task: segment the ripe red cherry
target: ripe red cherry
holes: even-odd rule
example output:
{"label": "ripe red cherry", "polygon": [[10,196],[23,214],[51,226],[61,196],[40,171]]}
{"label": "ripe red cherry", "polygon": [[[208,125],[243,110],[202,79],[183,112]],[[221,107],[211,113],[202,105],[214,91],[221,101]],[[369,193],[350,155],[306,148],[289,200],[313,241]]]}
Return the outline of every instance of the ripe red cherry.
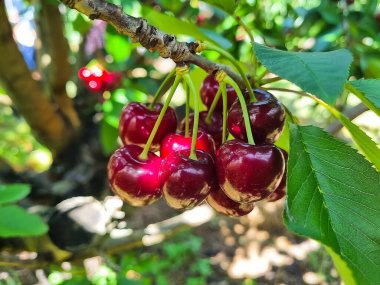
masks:
{"label": "ripe red cherry", "polygon": [[[212,74],[209,74],[204,80],[200,89],[200,94],[202,101],[208,109],[210,108],[217,92],[219,88],[219,84]],[[228,108],[229,108],[237,97],[237,95],[234,89],[229,85],[227,85],[227,104]],[[221,96],[217,103],[216,108],[215,106],[215,111],[221,112],[223,111],[222,96]]]}
{"label": "ripe red cherry", "polygon": [[[152,110],[148,109],[145,105],[134,102],[125,106],[121,112],[119,130],[119,135],[124,145],[131,144],[135,144],[143,147],[146,143],[162,108],[162,104],[155,104]],[[169,107],[166,112],[154,138],[151,147],[152,150],[157,150],[163,138],[170,133],[175,132],[177,125],[177,120],[175,111]]]}
{"label": "ripe red cherry", "polygon": [[[192,141],[191,132],[189,137],[185,137],[183,132],[182,134],[175,133],[169,134],[162,140],[160,148],[160,156],[163,158],[167,157],[170,153],[175,152],[180,150],[191,149],[191,145]],[[199,130],[196,142],[196,149],[202,150],[213,155],[214,155],[215,151],[215,144],[213,138],[203,130]]]}
{"label": "ripe red cherry", "polygon": [[87,67],[83,67],[79,69],[78,73],[78,77],[83,80],[86,81],[88,81],[88,79],[92,73]]}
{"label": "ripe red cherry", "polygon": [[279,185],[274,192],[267,197],[266,201],[271,202],[277,201],[278,200],[284,197],[286,193],[286,187],[287,169],[288,153],[285,151],[281,149],[280,149],[283,155],[285,162],[285,171]]}
{"label": "ripe red cherry", "polygon": [[161,189],[162,189],[165,200],[170,207],[177,209],[189,209],[201,203],[209,193],[216,179],[214,163],[212,156],[204,151],[196,150],[197,160],[189,159],[190,150],[181,150],[179,151],[170,153],[163,161],[161,165],[160,176]]}
{"label": "ripe red cherry", "polygon": [[[258,101],[250,103],[248,97],[245,97],[249,114],[252,133],[256,144],[261,144],[265,143],[270,144],[275,142],[279,137],[283,129],[285,120],[285,113],[283,107],[273,95],[268,92],[257,89],[253,91]],[[236,100],[228,111],[228,128],[230,132],[235,138],[247,141],[246,131],[240,102]]]}
{"label": "ripe red cherry", "polygon": [[[211,117],[211,122],[209,125],[206,121],[206,118],[208,113],[207,111],[203,111],[199,113],[199,125],[198,123],[199,128],[211,135],[214,140],[216,149],[218,149],[222,142],[223,118],[221,113],[214,112]],[[194,115],[192,112],[189,117],[189,128],[192,129],[193,125]],[[181,122],[180,126],[180,130],[184,131],[185,129],[185,120],[184,118]]]}
{"label": "ripe red cherry", "polygon": [[162,159],[149,151],[147,160],[142,160],[138,157],[141,153],[143,149],[141,147],[134,145],[128,145],[115,151],[108,162],[108,178],[113,191],[126,202],[134,206],[142,206],[151,204],[162,196],[159,181],[159,170],[162,160]]}
{"label": "ripe red cherry", "polygon": [[250,145],[244,142],[236,140],[232,140],[223,144],[216,153],[216,164],[219,184],[223,191],[233,200],[240,203],[249,203],[263,199],[270,195],[279,185],[285,169],[284,159],[280,150],[275,145]]}
{"label": "ripe red cherry", "polygon": [[227,196],[221,189],[217,183],[215,187],[213,187],[210,193],[206,199],[207,203],[217,212],[231,217],[238,217],[246,215],[252,211],[255,207],[254,203],[248,203],[242,204],[234,201]]}

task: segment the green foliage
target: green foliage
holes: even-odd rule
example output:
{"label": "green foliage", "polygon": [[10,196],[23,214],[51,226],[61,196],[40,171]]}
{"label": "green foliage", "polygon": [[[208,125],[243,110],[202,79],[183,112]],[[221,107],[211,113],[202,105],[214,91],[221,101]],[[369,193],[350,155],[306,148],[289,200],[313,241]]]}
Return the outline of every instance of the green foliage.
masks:
{"label": "green foliage", "polygon": [[29,213],[19,206],[13,205],[0,206],[0,237],[16,237],[35,236],[43,234],[47,232],[48,228],[38,215]]}
{"label": "green foliage", "polygon": [[359,79],[361,80],[349,81],[346,85],[349,90],[355,94],[368,108],[374,112],[380,117],[380,96],[378,95],[380,90],[380,80],[372,79],[364,80],[366,79]]}
{"label": "green foliage", "polygon": [[191,23],[183,21],[177,18],[158,12],[153,9],[149,7],[143,6],[143,14],[146,19],[153,25],[168,33],[179,35],[188,35],[198,40],[203,40],[212,42],[219,45],[227,50],[231,47],[231,43],[226,39],[211,30],[201,29],[195,25]]}
{"label": "green foliage", "polygon": [[348,118],[346,116],[324,102],[320,100],[315,100],[320,104],[330,111],[331,114],[335,117],[341,122],[343,126],[345,126],[352,136],[353,139],[362,151],[369,161],[371,161],[380,172],[380,149],[372,139],[361,129],[356,125]]}
{"label": "green foliage", "polygon": [[291,146],[288,167],[288,176],[287,185],[288,191],[284,216],[286,225],[292,230],[299,234],[307,236],[317,240],[328,246],[342,257],[351,269],[358,284],[376,284],[380,278],[380,257],[379,253],[380,247],[377,241],[380,234],[380,223],[378,217],[378,207],[380,200],[380,193],[377,188],[380,183],[380,174],[359,154],[353,149],[316,127],[306,127],[291,125]]}
{"label": "green foliage", "polygon": [[10,184],[6,185],[0,185],[0,205],[6,203],[15,202],[20,200],[26,197],[30,192],[30,185],[24,184]]}
{"label": "green foliage", "polygon": [[208,3],[226,12],[231,15],[233,15],[238,3],[238,1],[236,0],[204,0],[204,2]]}
{"label": "green foliage", "polygon": [[130,55],[132,50],[132,45],[127,37],[123,36],[116,32],[116,31],[112,26],[108,25],[107,28],[105,35],[105,48],[108,54],[112,56],[115,62],[122,62],[126,60]]}
{"label": "green foliage", "polygon": [[342,92],[344,84],[347,78],[350,65],[352,60],[352,56],[348,50],[338,50],[330,52],[321,53],[289,52],[269,48],[259,44],[254,44],[254,50],[261,63],[272,72],[284,78],[297,85],[304,90],[317,96],[328,103],[333,104]]}
{"label": "green foliage", "polygon": [[8,184],[0,185],[0,237],[15,237],[34,236],[43,234],[47,232],[48,228],[47,226],[38,215],[29,213],[22,208],[16,205],[8,205],[8,203],[16,202],[26,197],[30,192],[30,186],[25,184]]}

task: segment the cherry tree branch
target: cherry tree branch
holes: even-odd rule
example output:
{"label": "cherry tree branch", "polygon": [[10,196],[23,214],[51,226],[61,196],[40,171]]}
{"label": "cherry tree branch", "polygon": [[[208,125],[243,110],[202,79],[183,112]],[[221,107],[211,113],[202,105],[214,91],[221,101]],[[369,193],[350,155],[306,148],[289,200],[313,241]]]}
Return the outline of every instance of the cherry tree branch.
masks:
{"label": "cherry tree branch", "polygon": [[200,67],[209,73],[216,70],[223,70],[240,85],[239,87],[244,88],[244,83],[241,77],[233,71],[231,67],[213,62],[196,54],[195,51],[197,44],[193,43],[179,42],[174,35],[168,34],[151,25],[143,18],[137,18],[124,13],[121,7],[107,2],[103,0],[59,0],[65,5],[86,15],[91,19],[100,19],[112,25],[119,33],[130,37],[133,42],[137,42],[152,52],[158,52],[161,57],[166,58],[170,58],[177,63],[182,62],[194,64]]}
{"label": "cherry tree branch", "polygon": [[[350,120],[352,120],[359,116],[363,113],[369,110],[367,106],[362,103],[359,104],[343,112],[343,114],[347,116]],[[336,119],[328,126],[327,131],[331,133],[332,134],[336,135],[343,127],[342,123],[338,120]]]}
{"label": "cherry tree branch", "polygon": [[57,111],[57,107],[52,103],[38,82],[33,79],[13,37],[12,29],[7,16],[4,1],[0,1],[0,72],[0,79],[7,92],[16,108],[26,120],[39,140],[50,149],[54,152],[58,152],[66,146],[71,137],[66,124],[62,117]]}
{"label": "cherry tree branch", "polygon": [[[60,112],[71,125],[72,129],[79,129],[80,125],[80,121],[76,112],[73,106],[72,101],[67,95],[66,90],[66,82],[70,79],[71,69],[68,59],[69,55],[69,49],[67,41],[64,35],[64,24],[60,13],[56,4],[53,4],[47,0],[43,0],[41,3],[41,7],[39,10],[39,16],[35,18],[38,26],[39,39],[42,43],[37,46],[37,53],[39,56],[38,64],[46,66],[41,66],[41,71],[44,75],[46,83],[46,88],[51,98],[59,107]],[[41,58],[46,56],[50,59],[46,64]]]}

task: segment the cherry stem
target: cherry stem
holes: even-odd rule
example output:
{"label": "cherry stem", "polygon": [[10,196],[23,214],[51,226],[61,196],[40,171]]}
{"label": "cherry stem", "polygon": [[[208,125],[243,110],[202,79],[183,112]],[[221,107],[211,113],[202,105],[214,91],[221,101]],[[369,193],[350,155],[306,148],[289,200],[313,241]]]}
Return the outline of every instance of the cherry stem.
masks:
{"label": "cherry stem", "polygon": [[257,70],[258,62],[256,54],[253,48],[254,41],[255,43],[254,37],[252,32],[245,23],[239,16],[234,17],[239,24],[245,31],[248,35],[250,39],[250,41],[252,45],[251,51],[252,53],[253,73],[255,74]]}
{"label": "cherry stem", "polygon": [[227,95],[226,84],[225,82],[221,82],[220,85],[220,89],[222,94],[223,106],[223,122],[222,139],[222,143],[224,143],[226,141],[227,137],[227,101]]}
{"label": "cherry stem", "polygon": [[195,87],[189,74],[185,73],[183,77],[193,96],[194,102],[194,118],[193,122],[192,139],[190,154],[189,158],[194,159],[192,160],[197,160],[196,151],[196,142],[198,133],[199,113],[199,99]]}
{"label": "cherry stem", "polygon": [[245,99],[238,85],[233,79],[228,76],[227,76],[222,80],[226,83],[230,85],[234,88],[236,92],[242,108],[244,122],[245,124],[246,132],[249,144],[253,145],[255,144],[252,133],[250,122],[249,115]]}
{"label": "cherry stem", "polygon": [[207,115],[205,121],[207,124],[211,124],[211,118],[213,113],[220,98],[221,94],[221,91],[220,84],[217,92],[214,98]]}
{"label": "cherry stem", "polygon": [[265,85],[270,83],[277,82],[283,79],[280,77],[272,77],[274,78],[262,79],[260,82],[261,85]]}
{"label": "cherry stem", "polygon": [[167,98],[159,115],[151,132],[147,142],[144,148],[142,153],[139,155],[139,159],[143,160],[147,160],[149,150],[157,131],[165,114],[167,109],[174,94],[181,80],[181,75],[176,75],[174,82],[171,88]]}
{"label": "cherry stem", "polygon": [[233,64],[240,74],[248,90],[251,102],[255,102],[256,100],[250,83],[246,75],[242,69],[239,64],[230,53],[221,48],[209,43],[208,44],[207,42],[206,49],[215,51],[217,52],[226,58]]}
{"label": "cherry stem", "polygon": [[186,82],[183,82],[185,86],[184,87],[186,94],[186,98],[185,121],[185,137],[189,137],[189,123],[190,105],[190,96],[189,92],[190,92],[188,85],[187,86]]}
{"label": "cherry stem", "polygon": [[174,68],[165,78],[164,80],[159,87],[156,92],[154,96],[153,100],[150,104],[148,108],[151,110],[152,110],[156,102],[161,98],[164,93],[165,92],[162,92],[164,88],[170,80],[174,77],[176,71]]}

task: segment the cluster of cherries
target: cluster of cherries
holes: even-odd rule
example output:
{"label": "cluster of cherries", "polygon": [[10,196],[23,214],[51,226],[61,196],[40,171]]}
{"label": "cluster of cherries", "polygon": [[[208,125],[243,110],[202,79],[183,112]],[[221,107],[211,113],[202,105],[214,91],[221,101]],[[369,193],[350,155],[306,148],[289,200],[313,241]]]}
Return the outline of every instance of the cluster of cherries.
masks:
{"label": "cluster of cherries", "polygon": [[[248,94],[244,94],[255,145],[249,144],[243,117],[243,111],[234,89],[227,84],[227,95],[228,111],[227,124],[229,133],[235,138],[222,143],[223,119],[223,106],[220,98],[212,114],[205,111],[199,113],[199,126],[196,142],[196,159],[191,158],[191,132],[185,135],[186,121],[181,122],[177,131],[177,117],[175,111],[169,107],[164,114],[154,137],[150,141],[150,150],[142,157],[143,149],[146,145],[163,105],[156,103],[150,106],[138,103],[131,103],[125,106],[120,116],[119,136],[124,146],[115,151],[108,163],[108,177],[113,191],[128,203],[134,206],[144,206],[154,202],[163,196],[169,206],[178,209],[189,209],[205,201],[218,212],[230,216],[244,216],[253,210],[255,202],[260,200],[275,201],[283,197],[286,189],[286,167],[287,153],[273,144],[281,134],[284,125],[285,115],[283,107],[272,94],[260,89],[253,90],[257,101],[251,102]],[[209,109],[219,89],[219,82],[210,74],[203,82],[200,93],[203,102]],[[188,128],[194,125],[194,112],[189,117],[187,124]]]}
{"label": "cluster of cherries", "polygon": [[110,72],[106,70],[103,66],[96,64],[86,67],[82,67],[78,72],[78,77],[84,82],[87,89],[93,92],[99,93],[103,93],[105,91],[113,90],[117,88],[120,84],[122,79],[122,72]]}

